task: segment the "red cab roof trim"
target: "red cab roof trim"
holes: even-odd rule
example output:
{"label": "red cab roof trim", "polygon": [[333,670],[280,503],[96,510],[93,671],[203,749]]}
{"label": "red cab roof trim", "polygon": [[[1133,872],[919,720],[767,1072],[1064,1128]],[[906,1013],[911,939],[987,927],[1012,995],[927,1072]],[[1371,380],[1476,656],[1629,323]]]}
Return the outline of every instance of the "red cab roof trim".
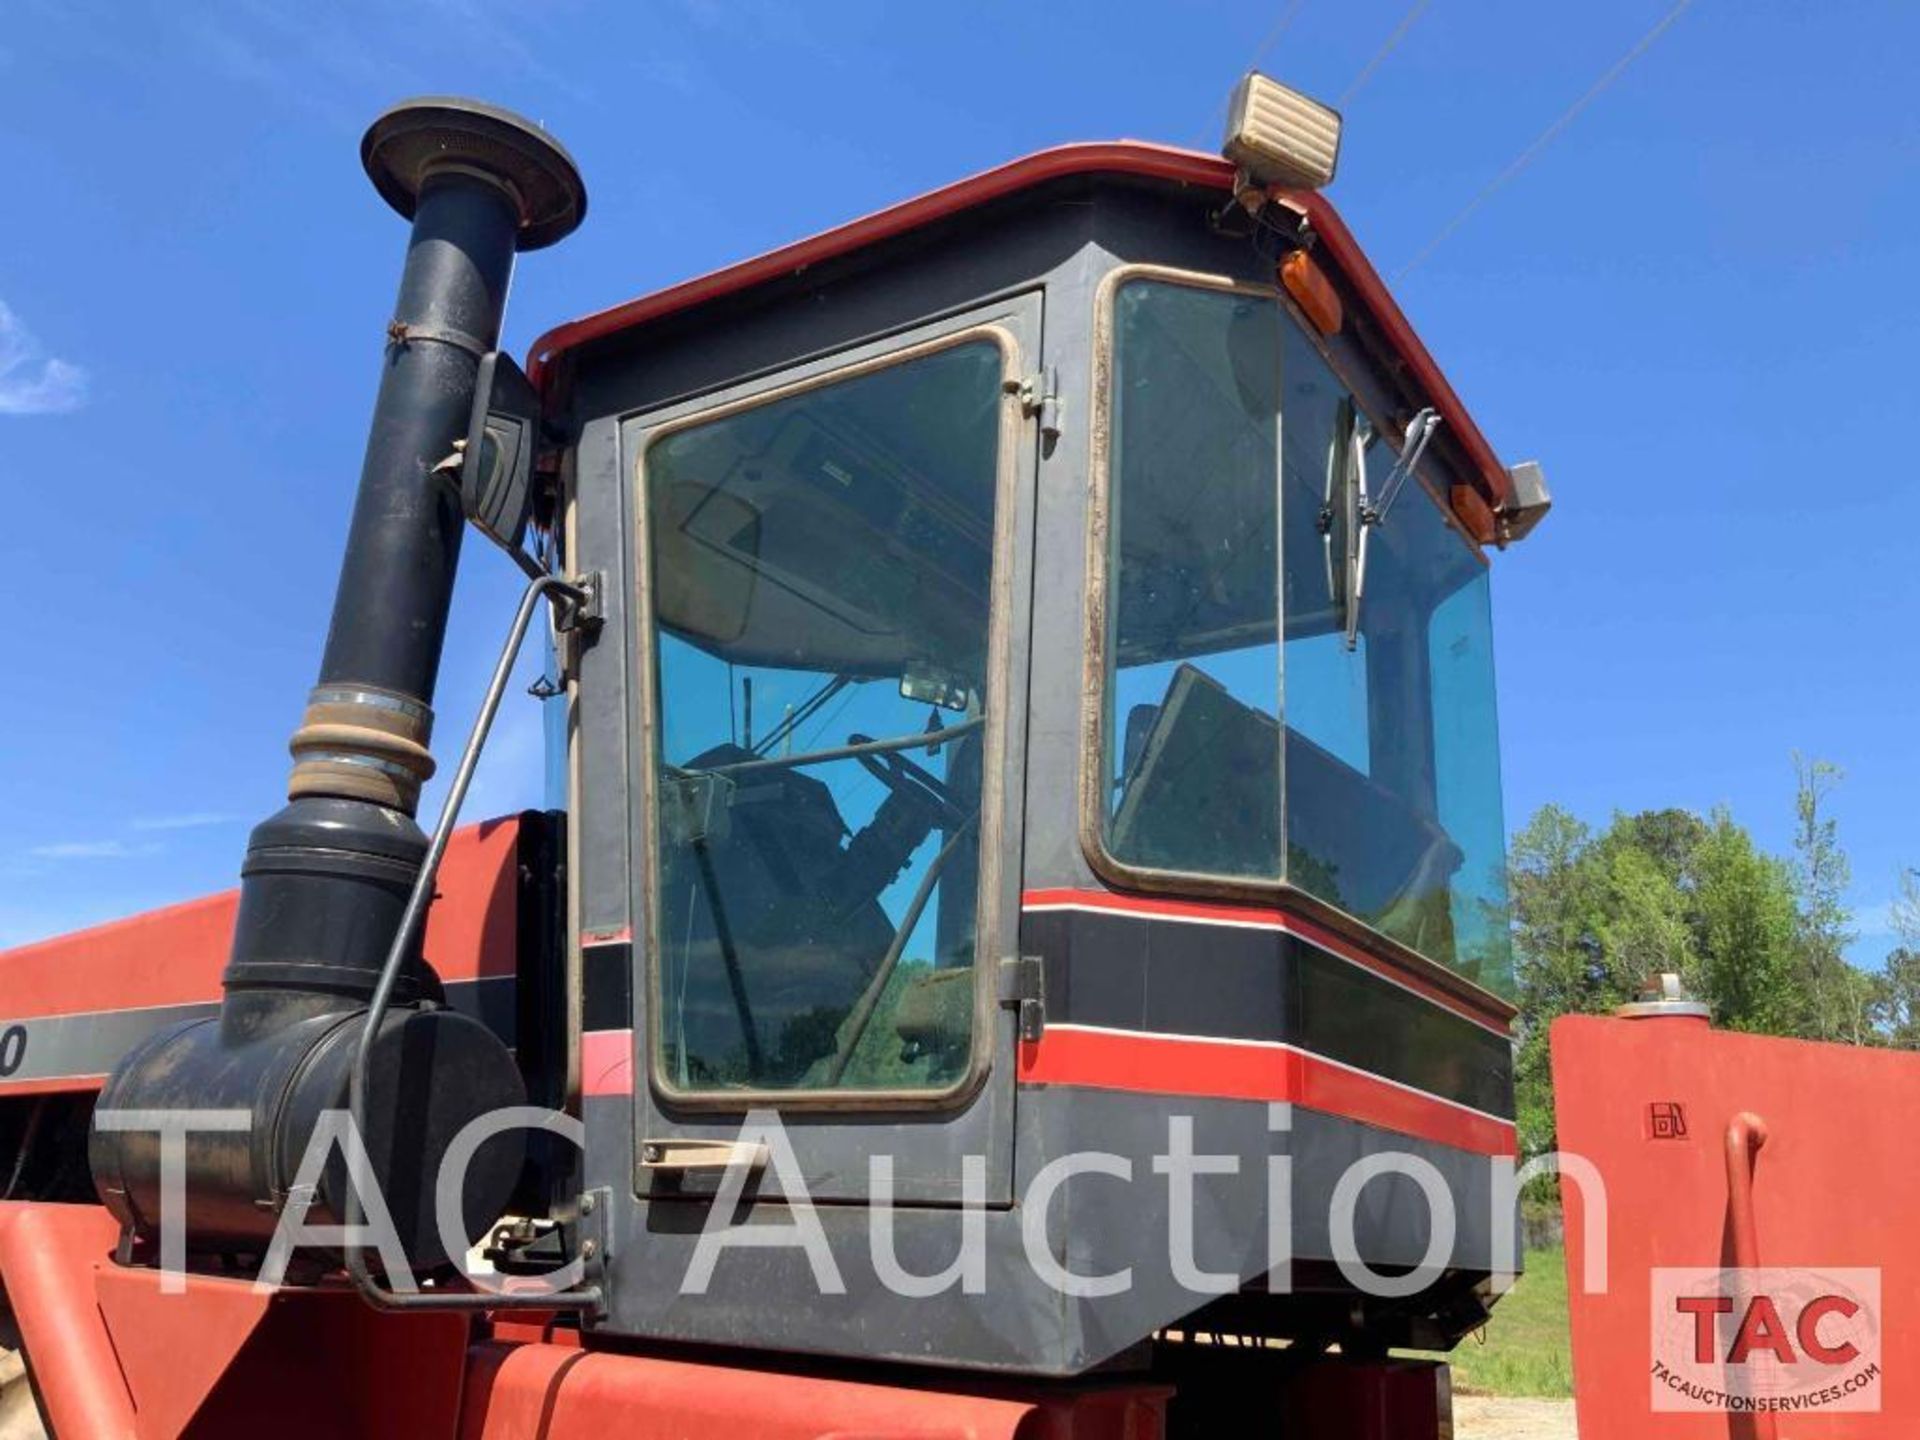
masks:
{"label": "red cab roof trim", "polygon": [[[1177,148],[1132,141],[1071,144],[1044,150],[763,255],[556,327],[533,342],[527,370],[537,386],[562,353],[585,343],[796,272],[1047,181],[1076,174],[1119,173],[1173,181],[1231,193],[1234,167],[1218,157]],[[1441,415],[1496,503],[1507,498],[1507,472],[1331,204],[1316,192],[1286,192],[1286,198],[1305,209],[1322,253],[1345,280]]]}

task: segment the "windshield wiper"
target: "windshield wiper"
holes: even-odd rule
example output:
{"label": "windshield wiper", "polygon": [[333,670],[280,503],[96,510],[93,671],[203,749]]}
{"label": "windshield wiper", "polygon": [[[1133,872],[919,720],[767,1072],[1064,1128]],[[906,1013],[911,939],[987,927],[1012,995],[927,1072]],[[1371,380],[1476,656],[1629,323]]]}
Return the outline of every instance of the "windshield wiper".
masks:
{"label": "windshield wiper", "polygon": [[[1349,399],[1342,407],[1350,418],[1345,433],[1344,456],[1338,440],[1330,457],[1326,493],[1317,523],[1325,545],[1329,594],[1342,608],[1345,649],[1356,650],[1366,571],[1369,531],[1384,523],[1406,482],[1417,467],[1442,417],[1433,406],[1424,407],[1408,422],[1397,457],[1381,485],[1377,500],[1369,491],[1365,453],[1376,435],[1367,419]],[[1333,548],[1336,488],[1344,508],[1342,574],[1336,575]]]}

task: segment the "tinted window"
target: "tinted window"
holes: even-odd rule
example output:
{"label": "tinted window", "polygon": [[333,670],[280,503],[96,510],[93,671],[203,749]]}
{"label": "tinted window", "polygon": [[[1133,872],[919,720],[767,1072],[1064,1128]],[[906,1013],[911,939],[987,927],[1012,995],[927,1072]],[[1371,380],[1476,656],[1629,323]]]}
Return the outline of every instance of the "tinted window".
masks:
{"label": "tinted window", "polygon": [[1274,298],[1140,280],[1121,287],[1115,298],[1109,425],[1105,844],[1113,858],[1140,869],[1293,883],[1497,991],[1511,986],[1486,566],[1417,477],[1408,481],[1383,522],[1369,527],[1365,582],[1350,643],[1345,556],[1352,511],[1344,503],[1348,478],[1363,461],[1376,497],[1396,458],[1316,347]]}
{"label": "tinted window", "polygon": [[967,1073],[972,1035],[976,913],[1002,360],[993,343],[966,343],[672,433],[648,450],[645,475],[659,725],[656,1052],[662,1078],[681,1090],[949,1087]]}
{"label": "tinted window", "polygon": [[1265,297],[1152,283],[1125,285],[1116,295],[1109,443],[1109,655],[1106,844],[1114,857],[1138,867],[1273,879],[1281,878],[1278,749],[1280,678],[1277,577],[1279,312]]}

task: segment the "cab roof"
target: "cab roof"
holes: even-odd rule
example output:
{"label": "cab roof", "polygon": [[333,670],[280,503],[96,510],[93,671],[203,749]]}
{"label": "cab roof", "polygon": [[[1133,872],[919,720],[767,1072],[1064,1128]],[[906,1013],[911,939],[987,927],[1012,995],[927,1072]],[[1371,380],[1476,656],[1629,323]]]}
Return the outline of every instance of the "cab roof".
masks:
{"label": "cab roof", "polygon": [[[1134,140],[1063,145],[1040,151],[767,253],[557,326],[539,337],[530,349],[528,371],[537,386],[566,352],[584,344],[798,272],[816,264],[878,244],[1012,194],[1066,177],[1104,174],[1143,177],[1232,194],[1236,169],[1218,156]],[[1274,196],[1302,210],[1317,239],[1315,259],[1332,270],[1406,368],[1407,376],[1445,420],[1447,434],[1464,455],[1487,498],[1497,507],[1508,497],[1508,473],[1329,200],[1315,191],[1275,190]]]}

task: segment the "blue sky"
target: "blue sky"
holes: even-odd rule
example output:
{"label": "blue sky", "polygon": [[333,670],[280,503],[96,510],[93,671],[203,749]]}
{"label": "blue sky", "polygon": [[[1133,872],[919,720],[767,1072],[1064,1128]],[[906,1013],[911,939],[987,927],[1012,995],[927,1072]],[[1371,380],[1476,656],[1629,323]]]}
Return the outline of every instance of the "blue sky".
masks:
{"label": "blue sky", "polygon": [[[317,664],[404,232],[360,175],[356,139],[374,112],[411,92],[476,93],[540,118],[571,146],[593,192],[587,226],[519,272],[507,329],[516,351],[552,323],[706,270],[1043,146],[1123,135],[1213,147],[1226,93],[1248,61],[1346,108],[1346,151],[1332,194],[1382,271],[1393,277],[1672,8],[1669,0],[1579,6],[1386,0],[976,5],[427,3],[164,3],[13,0],[0,23],[0,172],[8,176],[0,277],[0,482],[17,515],[0,533],[9,604],[0,657],[11,695],[0,728],[0,945],[231,884],[248,825],[278,803],[290,733]],[[1920,223],[1920,109],[1911,98],[1920,11],[1904,5],[1699,2],[1395,286],[1404,306],[1504,457],[1543,459],[1558,499],[1551,521],[1497,566],[1495,600],[1510,824],[1553,799],[1596,821],[1616,807],[1728,804],[1773,849],[1788,844],[1795,748],[1847,768],[1833,805],[1853,859],[1865,959],[1876,960],[1899,866],[1920,863],[1913,553],[1920,489],[1910,476]],[[439,697],[444,754],[466,722],[517,586],[503,559],[470,542]],[[502,724],[473,814],[540,801],[537,707],[518,699]]]}

